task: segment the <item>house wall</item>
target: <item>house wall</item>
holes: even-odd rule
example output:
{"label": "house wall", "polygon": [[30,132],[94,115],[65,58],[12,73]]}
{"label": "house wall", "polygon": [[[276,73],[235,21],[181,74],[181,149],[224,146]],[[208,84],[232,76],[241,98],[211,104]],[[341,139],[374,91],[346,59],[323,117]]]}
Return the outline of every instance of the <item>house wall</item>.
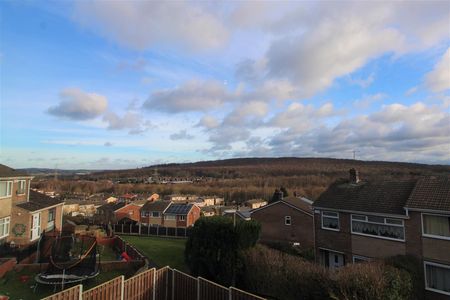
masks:
{"label": "house wall", "polygon": [[201,210],[199,207],[195,206],[193,206],[193,207],[189,213],[187,217],[187,222],[186,227],[190,227],[191,226],[199,219],[201,214]]}
{"label": "house wall", "polygon": [[172,220],[164,219],[164,222],[163,226],[168,227],[177,227],[177,223],[176,219],[174,220]]}
{"label": "house wall", "polygon": [[336,231],[321,229],[321,215],[319,209],[314,213],[316,245],[315,243],[316,257],[317,261],[320,257],[320,248],[338,251],[344,253],[345,263],[348,263],[352,261],[352,244],[350,220],[350,214],[339,212],[340,231]]}
{"label": "house wall", "polygon": [[355,234],[351,236],[351,242],[352,250],[353,254],[358,255],[364,256],[372,258],[381,258],[398,255],[406,255],[406,246],[404,242],[394,241],[376,238],[361,236]]}
{"label": "house wall", "polygon": [[422,237],[421,218],[421,214],[417,212],[409,212],[409,219],[405,220],[405,234],[406,254],[412,255],[421,258],[422,256]]}
{"label": "house wall", "polygon": [[[27,201],[29,192],[29,188],[31,179],[24,179],[26,178],[20,179],[16,178],[14,179],[10,179],[2,178],[0,181],[12,181],[13,183],[11,194],[11,196],[6,198],[1,198],[0,201],[0,218],[9,217],[12,213],[12,205],[18,203],[24,202]],[[17,193],[19,182],[19,180],[26,180],[25,193],[23,194],[18,195]]]}
{"label": "house wall", "polygon": [[115,211],[115,216],[116,220],[119,220],[126,217],[131,219],[137,222],[140,222],[140,208],[142,207],[135,205],[131,204],[123,207]]}
{"label": "house wall", "polygon": [[[13,182],[12,200],[12,204],[15,204],[25,202],[27,201],[29,192],[29,188],[31,179],[14,179]],[[17,194],[18,189],[19,185],[19,181],[22,181],[20,180],[25,180],[26,182],[25,190],[24,194]]]}
{"label": "house wall", "polygon": [[[252,213],[251,218],[258,221],[261,225],[261,233],[260,238],[262,241],[273,242],[299,242],[302,247],[313,247],[314,243],[314,238],[313,234],[314,230],[313,223],[313,217],[305,213],[291,207],[283,203],[277,203],[270,206]],[[285,216],[291,216],[291,225],[285,225]]]}
{"label": "house wall", "polygon": [[443,240],[423,237],[423,258],[429,260],[441,262],[450,265],[450,240]]}
{"label": "house wall", "polygon": [[2,218],[7,217],[11,215],[12,199],[12,197],[7,197],[9,198],[1,198],[0,201],[0,218]]}
{"label": "house wall", "polygon": [[157,225],[162,226],[163,224],[163,217],[159,216],[161,217],[141,217],[141,222],[144,223],[153,225]]}

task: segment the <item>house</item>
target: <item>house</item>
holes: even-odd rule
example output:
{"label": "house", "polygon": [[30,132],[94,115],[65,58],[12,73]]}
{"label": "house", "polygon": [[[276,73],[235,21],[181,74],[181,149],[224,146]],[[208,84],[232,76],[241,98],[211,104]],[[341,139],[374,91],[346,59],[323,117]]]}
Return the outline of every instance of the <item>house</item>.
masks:
{"label": "house", "polygon": [[333,269],[346,264],[376,259],[380,259],[396,255],[414,255],[422,261],[427,299],[449,299],[450,293],[450,177],[427,177],[411,180],[402,180],[371,182],[361,181],[356,170],[351,169],[349,180],[339,180],[332,184],[313,204],[314,213],[315,243],[316,259],[322,264]]}
{"label": "house", "polygon": [[135,194],[126,193],[126,194],[119,196],[119,201],[128,202],[130,202],[136,199],[137,199],[138,196]]}
{"label": "house", "polygon": [[118,202],[116,203],[107,203],[98,207],[95,215],[94,216],[94,222],[97,224],[105,224],[116,223],[117,219],[116,221],[115,211],[121,208],[127,204],[124,202]]}
{"label": "house", "polygon": [[193,202],[199,198],[198,196],[194,195],[180,195],[177,194],[173,195],[169,195],[164,197],[164,200],[168,201],[177,202],[182,202],[186,203],[189,202]]}
{"label": "house", "polygon": [[216,215],[216,210],[212,207],[201,207],[201,215],[205,217],[210,217]]}
{"label": "house", "polygon": [[280,200],[251,211],[251,218],[258,221],[261,225],[261,230],[260,239],[264,242],[278,242],[299,243],[302,248],[310,248],[314,247],[314,225],[312,207],[312,201],[302,197],[287,197]]}
{"label": "house", "polygon": [[251,209],[257,209],[268,204],[268,202],[266,200],[262,199],[252,199],[245,202],[245,203],[243,204]]}
{"label": "house", "polygon": [[235,219],[239,219],[244,221],[248,221],[251,220],[251,209],[247,207],[243,206],[236,207],[230,206],[228,207],[222,207],[222,215],[228,217]]}
{"label": "house", "polygon": [[171,203],[167,209],[163,212],[164,218],[164,227],[181,227],[186,228],[194,225],[194,224],[200,217],[200,208],[193,204],[179,204]]}
{"label": "house", "polygon": [[118,198],[111,196],[106,199],[105,200],[106,203],[114,203],[118,201]]}
{"label": "house", "polygon": [[140,210],[143,206],[144,205],[142,202],[136,201],[135,202],[127,204],[119,208],[114,211],[115,220],[120,223],[123,219],[126,223],[139,223],[140,221]]}
{"label": "house", "polygon": [[145,225],[156,226],[163,226],[164,222],[163,214],[170,205],[172,203],[169,201],[156,201],[150,202],[150,201],[141,207],[140,212],[140,222]]}
{"label": "house", "polygon": [[213,196],[203,196],[205,197],[201,197],[198,199],[202,199],[205,206],[216,206],[223,205],[224,203],[224,198]]}
{"label": "house", "polygon": [[33,243],[37,242],[42,233],[55,230],[60,231],[62,224],[62,207],[64,203],[58,199],[30,190],[31,181],[33,177],[0,164],[0,243],[10,243],[20,247],[29,245]]}

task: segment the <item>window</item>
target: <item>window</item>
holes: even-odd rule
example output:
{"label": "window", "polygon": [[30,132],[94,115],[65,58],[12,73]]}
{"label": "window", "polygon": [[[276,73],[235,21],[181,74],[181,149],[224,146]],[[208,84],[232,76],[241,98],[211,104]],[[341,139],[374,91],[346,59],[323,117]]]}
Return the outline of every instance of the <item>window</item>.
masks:
{"label": "window", "polygon": [[0,198],[10,197],[11,196],[12,186],[12,181],[0,181]]}
{"label": "window", "polygon": [[355,215],[351,215],[352,231],[353,234],[368,235],[372,236],[386,239],[399,240],[404,241],[404,224],[403,220],[399,219],[388,218],[377,216]]}
{"label": "window", "polygon": [[285,216],[285,225],[291,225],[291,216]]}
{"label": "window", "polygon": [[184,215],[180,215],[179,217],[179,221],[185,221],[185,216]]}
{"label": "window", "polygon": [[339,213],[336,212],[324,211],[322,213],[322,229],[332,230],[337,231],[339,231]]}
{"label": "window", "polygon": [[54,228],[54,223],[56,215],[56,210],[55,208],[48,210],[48,218],[47,229],[51,230],[52,229]]}
{"label": "window", "polygon": [[450,295],[450,266],[432,263],[428,262],[424,262],[425,268],[425,277],[426,289],[429,290],[448,295]]}
{"label": "window", "polygon": [[437,238],[450,239],[450,216],[438,215],[422,214],[423,231],[423,235],[426,236],[433,237]]}
{"label": "window", "polygon": [[158,212],[152,212],[152,217],[160,217],[160,213]]}
{"label": "window", "polygon": [[8,217],[0,219],[0,238],[3,238],[9,235],[10,219],[10,217]]}
{"label": "window", "polygon": [[26,181],[24,180],[20,180],[19,179],[18,184],[17,194],[25,194],[26,186]]}
{"label": "window", "polygon": [[176,216],[174,215],[165,215],[164,218],[166,220],[176,220]]}

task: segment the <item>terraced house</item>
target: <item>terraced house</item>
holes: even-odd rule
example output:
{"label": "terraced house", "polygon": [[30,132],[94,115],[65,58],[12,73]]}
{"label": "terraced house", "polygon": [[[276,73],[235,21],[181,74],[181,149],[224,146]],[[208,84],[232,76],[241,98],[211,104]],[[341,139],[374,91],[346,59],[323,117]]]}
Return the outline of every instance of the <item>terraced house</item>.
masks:
{"label": "terraced house", "polygon": [[61,230],[62,220],[62,210],[63,202],[40,193],[30,190],[30,184],[33,177],[0,164],[0,243],[9,243],[16,246],[26,246],[37,241],[43,232],[55,230]]}
{"label": "terraced house", "polygon": [[140,209],[141,215],[141,222],[143,225],[156,226],[161,226],[174,228],[178,227],[185,228],[192,226],[200,216],[200,208],[193,204],[178,204],[168,201],[155,201],[153,202],[148,202]]}
{"label": "terraced house", "polygon": [[320,263],[332,269],[347,264],[399,255],[414,255],[422,261],[427,299],[450,299],[450,177],[426,177],[414,180],[405,180],[377,182],[370,182],[360,181],[357,173],[353,168],[350,172],[350,180],[340,180],[331,185],[313,204],[314,211],[315,245],[316,257]]}

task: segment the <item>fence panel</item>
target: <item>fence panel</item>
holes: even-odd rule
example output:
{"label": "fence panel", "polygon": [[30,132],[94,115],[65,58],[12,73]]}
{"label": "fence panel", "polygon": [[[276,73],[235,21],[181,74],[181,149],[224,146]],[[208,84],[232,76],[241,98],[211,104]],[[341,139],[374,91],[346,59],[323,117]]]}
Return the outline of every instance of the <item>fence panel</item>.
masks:
{"label": "fence panel", "polygon": [[197,300],[198,279],[189,275],[174,269],[173,280],[174,289],[173,290],[173,300]]}
{"label": "fence panel", "polygon": [[225,300],[229,300],[229,292],[228,288],[225,287],[213,282],[200,277],[198,277],[199,283],[200,292],[199,293],[200,297],[198,298],[203,299]]}
{"label": "fence panel", "polygon": [[156,268],[151,269],[125,280],[124,285],[124,299],[131,300],[142,300],[153,299],[154,279]]}
{"label": "fence panel", "polygon": [[169,267],[165,267],[160,269],[155,272],[155,295],[154,300],[169,300],[170,298],[169,281],[171,280],[170,276],[171,274],[171,270]]}
{"label": "fence panel", "polygon": [[81,300],[82,287],[84,287],[82,285],[78,285],[73,287],[47,297],[42,299],[43,300]]}
{"label": "fence panel", "polygon": [[100,285],[93,288],[82,293],[82,300],[102,300],[117,299],[121,299],[122,291],[122,285],[124,280],[124,276],[120,276]]}
{"label": "fence panel", "polygon": [[230,287],[230,291],[231,297],[232,300],[265,300],[265,298],[260,297],[244,291],[233,287]]}

